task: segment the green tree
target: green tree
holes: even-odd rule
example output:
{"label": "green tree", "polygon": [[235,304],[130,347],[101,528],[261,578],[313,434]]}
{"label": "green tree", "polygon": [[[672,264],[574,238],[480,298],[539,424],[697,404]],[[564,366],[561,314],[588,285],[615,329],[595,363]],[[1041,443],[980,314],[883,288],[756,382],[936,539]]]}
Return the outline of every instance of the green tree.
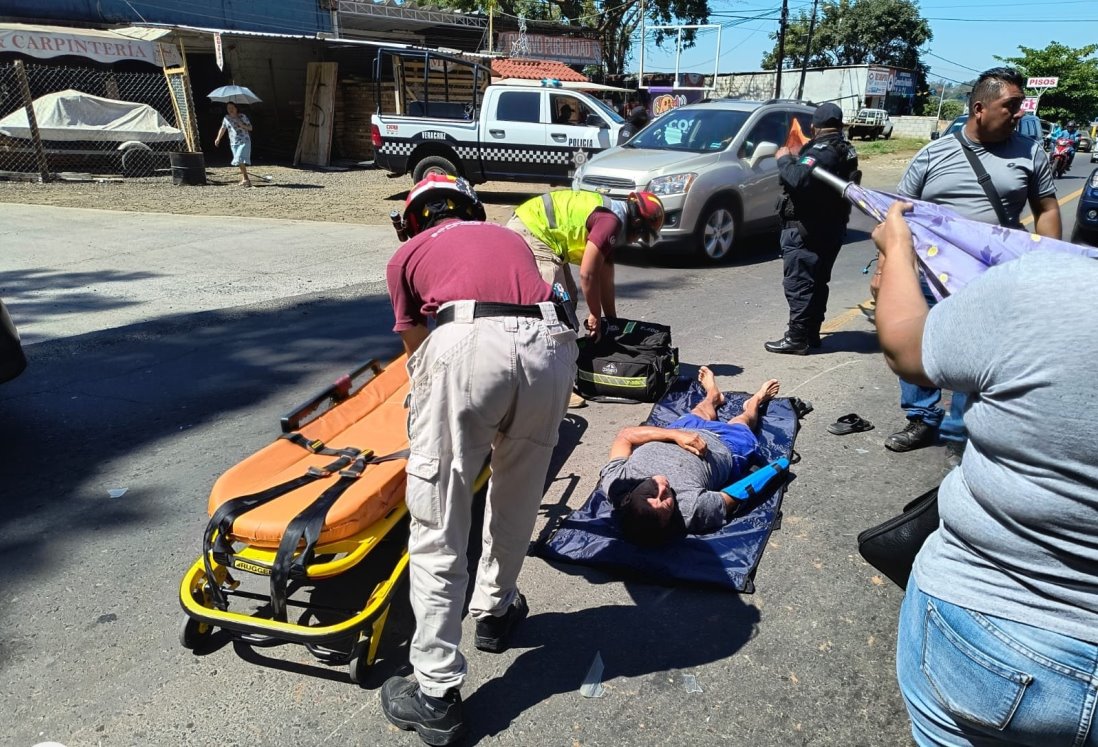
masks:
{"label": "green tree", "polygon": [[[608,74],[622,74],[631,49],[633,37],[641,23],[642,0],[626,0],[612,4],[595,0],[491,0],[492,11],[513,16],[524,15],[527,19],[555,21],[574,28],[585,35],[597,38],[602,44],[604,64]],[[643,5],[648,25],[663,25],[675,23],[688,24],[703,24],[708,21],[709,11],[708,0],[644,0]],[[438,0],[437,5],[469,12],[487,12],[489,6],[481,0]],[[684,46],[693,46],[695,34],[691,31],[684,34]],[[666,35],[655,34],[656,42],[662,45]]]}
{"label": "green tree", "polygon": [[1098,43],[1078,48],[1072,48],[1054,41],[1042,50],[1019,46],[1020,55],[1013,57],[996,57],[1002,62],[1016,68],[1024,76],[1055,76],[1059,78],[1058,88],[1047,90],[1041,97],[1038,114],[1044,119],[1065,122],[1073,119],[1081,124],[1088,123],[1098,115]]}
{"label": "green tree", "polygon": [[[932,31],[913,0],[824,0],[820,5],[808,61],[809,68],[867,64],[887,65],[914,71],[916,97],[914,111],[924,106],[927,93],[926,77],[927,67],[921,62],[919,48],[933,38]],[[799,68],[803,63],[810,20],[810,16],[802,11],[787,24],[784,67]],[[778,31],[769,34],[775,42],[774,48],[763,56],[761,64],[764,69],[776,69],[778,52]]]}

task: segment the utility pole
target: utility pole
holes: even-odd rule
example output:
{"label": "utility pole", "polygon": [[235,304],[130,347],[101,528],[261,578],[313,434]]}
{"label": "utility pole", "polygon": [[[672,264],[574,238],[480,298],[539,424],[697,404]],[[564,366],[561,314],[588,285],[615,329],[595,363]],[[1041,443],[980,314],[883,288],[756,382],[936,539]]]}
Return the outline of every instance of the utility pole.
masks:
{"label": "utility pole", "polygon": [[[639,68],[637,86],[638,92],[643,90],[643,86],[645,46],[645,0],[640,0],[640,37]],[[624,70],[624,59],[621,64]]]}
{"label": "utility pole", "polygon": [[488,0],[487,4],[488,18],[488,29],[487,50],[489,54],[493,53],[494,40],[493,40],[494,0]]}
{"label": "utility pole", "polygon": [[798,100],[802,99],[807,67],[811,52],[812,39],[816,20],[818,0],[813,0],[813,8],[807,38],[796,97]]}
{"label": "utility pole", "polygon": [[780,18],[779,43],[776,72],[775,87],[774,98],[781,98],[782,71],[784,64],[785,41],[788,18],[788,0],[783,0]]}

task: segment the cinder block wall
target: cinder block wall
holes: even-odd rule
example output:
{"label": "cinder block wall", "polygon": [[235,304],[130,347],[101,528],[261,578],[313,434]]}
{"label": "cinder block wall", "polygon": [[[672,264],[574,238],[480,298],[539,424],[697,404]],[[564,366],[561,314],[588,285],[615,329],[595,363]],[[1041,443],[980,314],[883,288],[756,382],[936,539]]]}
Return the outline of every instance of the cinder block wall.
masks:
{"label": "cinder block wall", "polygon": [[916,138],[929,141],[931,132],[942,129],[947,123],[943,122],[940,127],[936,117],[930,116],[897,116],[891,118],[894,125],[893,137]]}

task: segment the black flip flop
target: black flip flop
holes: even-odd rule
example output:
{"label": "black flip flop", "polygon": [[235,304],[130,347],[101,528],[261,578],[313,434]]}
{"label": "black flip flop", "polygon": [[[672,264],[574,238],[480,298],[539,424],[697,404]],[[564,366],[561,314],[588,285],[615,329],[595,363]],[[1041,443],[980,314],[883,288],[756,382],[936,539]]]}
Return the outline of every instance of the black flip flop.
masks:
{"label": "black flip flop", "polygon": [[872,430],[874,428],[873,424],[854,413],[850,413],[839,418],[833,423],[827,426],[827,431],[835,435],[844,435]]}

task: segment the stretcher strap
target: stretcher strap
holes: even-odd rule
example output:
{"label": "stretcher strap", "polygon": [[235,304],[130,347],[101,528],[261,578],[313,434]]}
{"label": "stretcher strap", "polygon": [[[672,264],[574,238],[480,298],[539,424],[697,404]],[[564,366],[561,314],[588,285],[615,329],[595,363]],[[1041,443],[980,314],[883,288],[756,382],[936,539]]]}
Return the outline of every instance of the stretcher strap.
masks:
{"label": "stretcher strap", "polygon": [[346,456],[353,459],[361,454],[361,450],[351,447],[340,449],[335,449],[327,446],[321,441],[317,439],[311,441],[298,432],[282,433],[279,438],[287,440],[313,453],[328,456]]}
{"label": "stretcher strap", "polygon": [[227,500],[216,509],[207,525],[203,538],[203,560],[212,600],[219,610],[227,610],[227,600],[220,585],[214,579],[211,560],[211,552],[232,555],[232,545],[230,537],[233,524],[240,515],[289,493],[303,486],[343,469],[352,463],[351,456],[341,456],[340,458],[320,469],[312,467],[303,475],[259,492]]}
{"label": "stretcher strap", "polygon": [[[288,525],[282,536],[270,574],[270,599],[272,616],[274,620],[285,621],[289,582],[291,578],[307,578],[307,568],[313,561],[316,546],[324,527],[328,511],[335,503],[362,474],[368,465],[408,458],[409,450],[405,449],[388,455],[376,456],[370,451],[363,453],[347,468],[339,472],[339,480],[328,488],[315,500],[301,511]],[[300,553],[295,554],[303,539],[305,544]]]}

